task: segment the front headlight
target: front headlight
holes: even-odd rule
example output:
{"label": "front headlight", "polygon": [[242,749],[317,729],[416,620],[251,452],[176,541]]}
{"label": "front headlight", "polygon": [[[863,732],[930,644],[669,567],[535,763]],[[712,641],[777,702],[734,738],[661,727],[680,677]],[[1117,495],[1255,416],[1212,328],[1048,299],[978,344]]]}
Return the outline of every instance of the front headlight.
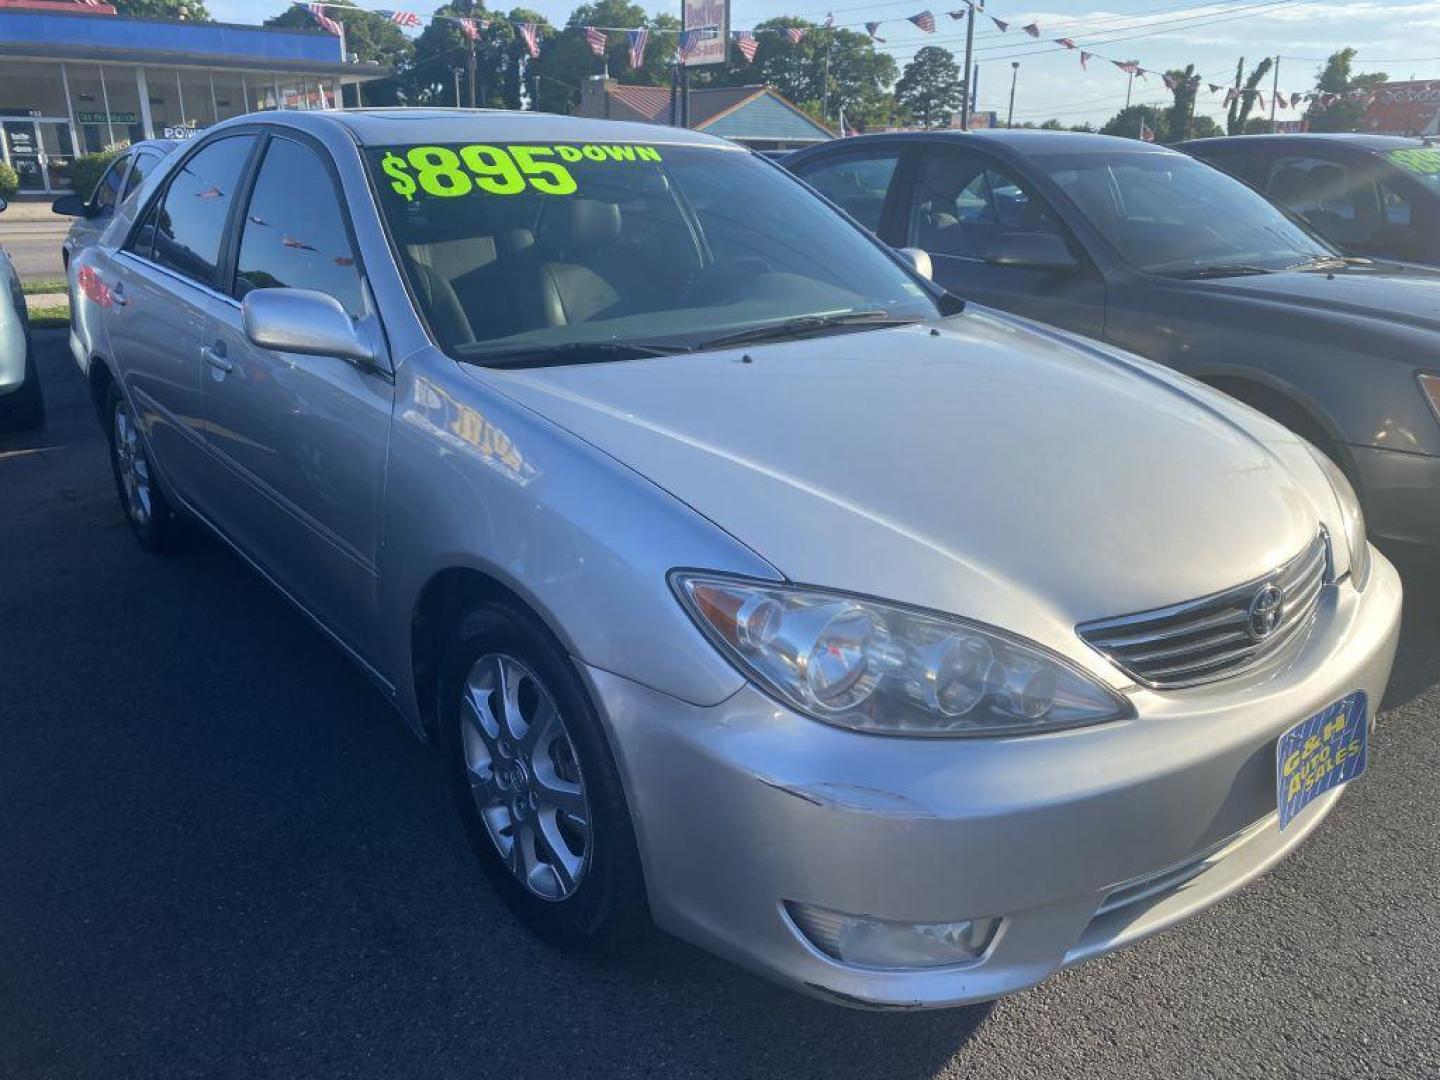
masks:
{"label": "front headlight", "polygon": [[1370,565],[1369,550],[1365,521],[1358,497],[1350,482],[1340,467],[1321,450],[1307,444],[1310,453],[1327,477],[1335,494],[1340,510],[1347,548],[1351,579],[1357,591],[1363,590],[1368,580]]}
{"label": "front headlight", "polygon": [[870,732],[919,736],[1028,735],[1133,716],[1128,702],[1061,658],[1023,640],[952,617],[822,590],[792,587],[701,573],[675,572],[671,581],[688,612],[712,641],[749,678],[793,708],[823,722]]}

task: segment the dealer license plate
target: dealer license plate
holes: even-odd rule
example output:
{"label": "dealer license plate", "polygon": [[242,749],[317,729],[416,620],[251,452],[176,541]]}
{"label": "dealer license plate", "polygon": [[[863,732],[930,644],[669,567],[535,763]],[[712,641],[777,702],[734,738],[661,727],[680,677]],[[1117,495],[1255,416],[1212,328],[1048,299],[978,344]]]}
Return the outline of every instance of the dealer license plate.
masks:
{"label": "dealer license plate", "polygon": [[1367,766],[1368,697],[1364,691],[1356,691],[1283,733],[1277,743],[1276,777],[1279,826],[1282,830],[1312,801],[1323,793],[1359,777]]}

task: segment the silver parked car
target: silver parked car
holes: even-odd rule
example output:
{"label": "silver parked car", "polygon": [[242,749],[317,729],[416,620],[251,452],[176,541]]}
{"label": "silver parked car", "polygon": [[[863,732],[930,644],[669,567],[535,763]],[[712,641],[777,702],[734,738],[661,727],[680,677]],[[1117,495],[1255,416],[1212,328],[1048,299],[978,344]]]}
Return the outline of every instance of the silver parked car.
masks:
{"label": "silver parked car", "polygon": [[64,195],[53,202],[52,212],[76,218],[62,244],[62,263],[67,268],[75,252],[95,242],[109,225],[118,205],[136,191],[160,162],[180,143],[176,140],[159,139],[136,142],[113,160],[89,195],[77,194]]}
{"label": "silver parked car", "polygon": [[1353,491],[1329,461],[1276,423],[1164,368],[1014,317],[960,305],[773,164],[717,139],[684,131],[531,113],[396,111],[273,114],[221,123],[169,161],[71,269],[80,301],[72,344],[111,439],[117,485],[134,532],[148,548],[171,543],[177,513],[211,527],[356,659],[413,729],[447,755],[461,816],[492,883],[523,921],[549,940],[580,948],[621,940],[648,920],[796,988],[854,1006],[935,1007],[992,998],[1155,932],[1235,891],[1304,841],[1362,769],[1396,645],[1402,591],[1392,566],[1369,548]]}
{"label": "silver parked car", "polygon": [[[0,247],[0,433],[35,428],[43,425],[45,412],[42,391],[32,349],[27,306],[15,268],[7,252]],[[0,196],[0,213],[8,207],[5,199]]]}

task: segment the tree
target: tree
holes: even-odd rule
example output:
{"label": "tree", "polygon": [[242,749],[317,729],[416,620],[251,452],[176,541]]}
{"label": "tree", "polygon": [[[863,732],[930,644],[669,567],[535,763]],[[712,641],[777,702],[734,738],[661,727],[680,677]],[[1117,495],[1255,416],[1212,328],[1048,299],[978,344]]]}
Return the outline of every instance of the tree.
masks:
{"label": "tree", "polygon": [[202,0],[110,0],[119,15],[144,18],[167,19],[176,19],[190,21],[213,21]]}
{"label": "tree", "polygon": [[[890,121],[896,108],[889,88],[898,73],[893,57],[876,51],[869,36],[844,29],[823,28],[796,18],[783,17],[762,22],[756,29],[758,47],[754,63],[748,63],[732,48],[728,64],[703,71],[691,71],[692,85],[725,86],[770,85],[823,123],[834,123],[843,107],[848,126],[861,128]],[[790,26],[805,28],[806,34],[797,45],[782,31]]]}
{"label": "tree", "polygon": [[[607,71],[621,83],[633,85],[668,85],[671,79],[675,38],[673,33],[655,33],[659,30],[678,29],[678,22],[673,16],[659,15],[652,19],[640,5],[623,0],[596,0],[576,8],[571,14],[566,25],[536,63],[535,73],[541,84],[539,99],[544,111],[573,112],[579,101],[581,86],[586,78]],[[606,52],[603,60],[592,52],[584,36],[584,28],[589,26],[619,28],[650,27],[652,31],[644,65],[638,69],[630,68],[628,34],[607,30]]]}
{"label": "tree", "polygon": [[1215,120],[1208,116],[1202,115],[1192,116],[1189,138],[1196,139],[1210,138],[1222,136],[1225,132]]}
{"label": "tree", "polygon": [[1244,78],[1244,57],[1237,62],[1234,88],[1236,92],[1232,97],[1227,111],[1226,130],[1229,135],[1239,135],[1245,132],[1247,119],[1256,102],[1260,82],[1271,69],[1274,60],[1268,57],[1262,60],[1254,69],[1248,78]]}
{"label": "tree", "polygon": [[1326,108],[1321,100],[1311,100],[1306,116],[1311,131],[1321,132],[1347,132],[1360,130],[1368,103],[1368,92],[1375,90],[1389,78],[1384,72],[1352,76],[1351,67],[1356,51],[1350,47],[1332,54],[1317,75],[1316,93],[1338,95]]}
{"label": "tree", "polygon": [[1195,66],[1192,62],[1182,70],[1176,69],[1166,73],[1171,81],[1173,104],[1167,113],[1167,141],[1180,142],[1192,137],[1195,104],[1199,86],[1199,79],[1195,72]]}
{"label": "tree", "polygon": [[1101,134],[1139,139],[1142,119],[1146,128],[1154,132],[1154,139],[1158,142],[1166,141],[1169,137],[1168,112],[1154,105],[1132,105],[1121,110],[1099,130]]}
{"label": "tree", "polygon": [[[414,63],[415,45],[395,24],[370,12],[359,9],[349,0],[330,0],[334,6],[327,8],[327,14],[344,25],[346,51],[362,61],[372,61],[391,69],[397,74],[364,84],[363,99],[366,105],[391,105],[403,103],[404,72]],[[317,24],[308,10],[299,6],[291,6],[279,15],[265,21],[263,26],[290,28],[315,28]]]}
{"label": "tree", "polygon": [[906,110],[926,128],[948,125],[953,111],[960,107],[962,95],[962,79],[952,54],[939,46],[927,46],[920,49],[905,69],[896,85],[895,91],[897,104]]}

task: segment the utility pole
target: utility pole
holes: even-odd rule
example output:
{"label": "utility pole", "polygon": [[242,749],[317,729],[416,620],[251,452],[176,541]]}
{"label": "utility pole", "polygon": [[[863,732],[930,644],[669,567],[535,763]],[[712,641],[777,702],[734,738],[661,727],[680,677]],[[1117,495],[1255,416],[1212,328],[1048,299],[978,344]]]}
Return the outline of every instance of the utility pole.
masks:
{"label": "utility pole", "polygon": [[1019,61],[1012,61],[1012,84],[1010,89],[1009,104],[1006,127],[1009,129],[1013,127],[1013,119],[1016,85],[1018,77]]}
{"label": "utility pole", "polygon": [[973,58],[974,25],[977,9],[983,9],[983,0],[967,0],[968,7],[964,66],[962,86],[961,117],[961,130],[968,130],[970,113],[972,109],[971,88],[971,77]]}
{"label": "utility pole", "polygon": [[1274,68],[1274,76],[1272,84],[1272,95],[1270,105],[1270,111],[1271,133],[1274,134],[1276,114],[1276,95],[1278,92],[1278,78],[1281,58],[1278,54],[1275,59]]}
{"label": "utility pole", "polygon": [[1131,105],[1131,97],[1135,72],[1131,71],[1128,75],[1125,109],[1129,109]]}
{"label": "utility pole", "polygon": [[468,38],[467,63],[468,104],[471,109],[475,108],[477,103],[476,86],[477,61],[476,54],[476,43],[474,38]]}
{"label": "utility pole", "polygon": [[453,68],[455,108],[461,107],[461,90],[460,86],[461,80],[461,72],[459,68]]}

